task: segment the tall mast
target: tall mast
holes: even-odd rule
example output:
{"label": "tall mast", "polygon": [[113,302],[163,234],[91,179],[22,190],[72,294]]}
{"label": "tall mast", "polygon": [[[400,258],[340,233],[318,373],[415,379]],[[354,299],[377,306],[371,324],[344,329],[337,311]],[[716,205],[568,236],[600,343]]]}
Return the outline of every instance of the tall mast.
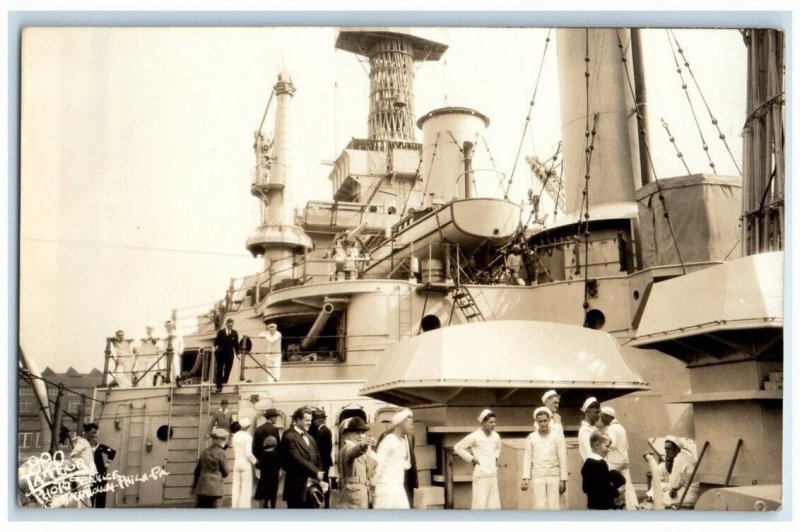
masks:
{"label": "tall mast", "polygon": [[646,137],[649,132],[649,123],[647,113],[647,94],[644,65],[644,57],[641,39],[641,28],[633,28],[631,31],[631,50],[633,61],[633,66],[634,82],[636,98],[636,107],[638,127],[639,156],[641,173],[641,186],[645,185],[653,181],[653,176],[647,153],[647,139]]}
{"label": "tall mast", "polygon": [[785,201],[785,156],[784,152],[785,134],[785,92],[784,81],[785,57],[784,32],[776,30],[751,29],[744,32],[748,53],[747,115],[743,135],[743,218],[742,222],[743,242],[743,254],[749,255],[764,252],[784,249]]}
{"label": "tall mast", "polygon": [[272,141],[259,130],[255,135],[256,166],[254,176],[254,181],[251,185],[251,193],[262,201],[261,224],[247,240],[246,247],[255,257],[263,254],[265,261],[265,270],[270,272],[271,284],[286,279],[296,278],[294,267],[294,255],[312,249],[313,243],[301,228],[294,223],[292,206],[287,202],[287,187],[291,181],[292,142],[291,131],[291,102],[295,89],[290,76],[281,72],[274,87],[276,110],[274,137]]}
{"label": "tall mast", "polygon": [[370,106],[368,122],[368,140],[403,142],[415,143],[415,133],[414,94],[413,87],[415,62],[438,60],[447,48],[446,45],[410,34],[385,31],[356,30],[340,32],[336,42],[337,48],[365,57],[370,61]]}

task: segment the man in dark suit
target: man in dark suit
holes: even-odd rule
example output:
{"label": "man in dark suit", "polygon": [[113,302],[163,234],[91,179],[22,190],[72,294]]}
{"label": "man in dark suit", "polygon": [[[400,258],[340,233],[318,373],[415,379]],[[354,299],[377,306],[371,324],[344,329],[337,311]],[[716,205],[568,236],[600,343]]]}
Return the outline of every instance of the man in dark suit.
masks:
{"label": "man in dark suit", "polygon": [[107,473],[107,460],[110,461],[114,459],[116,454],[115,450],[97,441],[98,425],[94,423],[90,423],[84,426],[86,436],[90,444],[93,448],[94,461],[97,471],[97,475],[92,486],[92,494],[91,499],[92,507],[97,508],[106,508],[106,492],[107,482],[104,477]]}
{"label": "man in dark suit", "polygon": [[279,411],[274,408],[268,408],[264,415],[267,421],[256,428],[253,438],[252,452],[258,460],[257,468],[261,472],[257,485],[255,498],[260,500],[262,508],[276,508],[277,492],[279,479],[280,459],[279,453],[281,440],[279,430],[275,424],[280,415]]}
{"label": "man in dark suit", "polygon": [[[408,446],[410,450],[410,468],[405,471],[404,482],[404,486],[409,502],[409,508],[414,509],[414,490],[419,487],[415,453],[415,438],[409,426],[409,430],[405,437],[408,441]],[[388,429],[379,436],[378,441],[375,447],[377,449],[384,437],[395,432],[393,423]]]}
{"label": "man in dark suit", "polygon": [[[312,415],[312,425],[308,431],[316,441],[322,464],[324,476],[323,480],[329,483],[329,471],[333,463],[332,455],[333,447],[333,436],[331,431],[325,424],[327,417],[324,410],[315,410]],[[330,491],[327,491],[324,498],[325,501],[324,508],[330,508]]]}
{"label": "man in dark suit", "polygon": [[582,488],[587,497],[587,509],[608,510],[616,508],[616,500],[620,493],[618,488],[625,484],[625,478],[616,471],[610,471],[605,459],[609,450],[610,440],[603,432],[595,432],[590,437],[591,452],[585,460],[581,470],[582,480]]}
{"label": "man in dark suit", "polygon": [[265,413],[266,422],[258,426],[253,437],[252,451],[255,456],[259,456],[263,452],[264,444],[264,440],[269,436],[273,436],[279,444],[280,442],[280,436],[278,428],[274,425],[280,414],[276,408],[268,408]]}
{"label": "man in dark suit", "polygon": [[215,380],[217,392],[221,392],[223,384],[227,383],[232,367],[235,355],[238,351],[239,347],[239,341],[238,332],[233,329],[234,320],[229,318],[225,323],[225,327],[218,331],[215,341]]}
{"label": "man in dark suit", "polygon": [[285,431],[281,445],[282,452],[280,454],[285,475],[283,494],[283,499],[287,504],[288,508],[309,508],[313,507],[306,501],[306,489],[308,480],[312,478],[322,482],[323,476],[322,464],[316,443],[307,432],[312,420],[311,411],[301,408],[292,415],[293,427]]}

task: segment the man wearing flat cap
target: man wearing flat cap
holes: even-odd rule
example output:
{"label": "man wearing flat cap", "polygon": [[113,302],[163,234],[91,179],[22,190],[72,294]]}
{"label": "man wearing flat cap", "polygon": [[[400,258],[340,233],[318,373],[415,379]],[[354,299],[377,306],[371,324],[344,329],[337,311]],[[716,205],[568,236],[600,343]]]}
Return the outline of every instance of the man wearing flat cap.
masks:
{"label": "man wearing flat cap", "polygon": [[501,509],[497,476],[497,464],[501,451],[501,439],[495,431],[496,423],[496,416],[490,409],[484,409],[478,416],[478,420],[481,424],[480,428],[469,434],[454,446],[454,452],[463,459],[473,465],[472,492],[472,509],[479,510],[497,510]]}
{"label": "man wearing flat cap", "polygon": [[212,430],[210,435],[211,439],[210,445],[201,453],[194,471],[194,480],[192,486],[193,492],[196,496],[196,508],[219,508],[223,494],[223,479],[228,475],[225,452],[222,447],[228,436],[228,431],[218,427]]}
{"label": "man wearing flat cap", "polygon": [[625,506],[626,510],[635,510],[638,504],[629,469],[629,451],[627,435],[623,426],[618,422],[615,410],[610,406],[605,405],[601,407],[601,421],[604,427],[603,430],[610,440],[610,445],[606,460],[611,471],[618,471],[625,479]]}
{"label": "man wearing flat cap", "polygon": [[344,420],[339,427],[344,441],[340,447],[338,465],[340,486],[335,507],[340,508],[366,509],[370,507],[370,487],[376,464],[372,447],[377,443],[368,433],[371,427],[359,417],[352,417]]}
{"label": "man wearing flat cap", "polygon": [[525,441],[525,449],[523,459],[522,484],[521,490],[526,492],[532,483],[534,506],[534,510],[560,510],[560,496],[566,492],[566,483],[568,476],[566,445],[563,433],[553,429],[552,420],[552,413],[549,408],[543,406],[536,409],[533,414],[536,430],[528,435]]}
{"label": "man wearing flat cap", "polygon": [[579,429],[578,436],[579,450],[583,462],[592,452],[590,441],[591,435],[598,430],[596,426],[600,416],[600,402],[594,397],[590,397],[586,399],[581,407],[581,412],[583,412],[584,416]]}
{"label": "man wearing flat cap", "polygon": [[403,408],[392,417],[392,432],[385,433],[383,438],[379,441],[376,459],[378,463],[375,474],[375,494],[374,509],[410,509],[413,505],[413,489],[418,487],[414,452],[413,423],[412,411]]}
{"label": "man wearing flat cap", "polygon": [[[323,482],[329,482],[329,471],[333,464],[332,454],[333,450],[333,436],[331,431],[325,424],[327,416],[324,410],[315,410],[312,414],[312,424],[309,429],[309,433],[316,441],[322,464],[324,475]],[[327,491],[324,496],[324,508],[330,508],[330,491]]]}

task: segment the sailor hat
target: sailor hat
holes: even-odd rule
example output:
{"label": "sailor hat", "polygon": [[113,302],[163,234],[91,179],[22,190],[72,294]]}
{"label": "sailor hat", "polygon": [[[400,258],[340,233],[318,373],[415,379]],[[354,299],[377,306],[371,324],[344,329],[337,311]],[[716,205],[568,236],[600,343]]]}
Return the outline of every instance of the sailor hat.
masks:
{"label": "sailor hat", "polygon": [[550,418],[552,417],[552,413],[549,409],[549,408],[543,406],[535,409],[533,415],[534,419],[540,414],[545,414]]}
{"label": "sailor hat", "polygon": [[413,416],[412,412],[408,409],[402,409],[395,414],[392,418],[392,426],[396,426],[402,423],[404,420]]}
{"label": "sailor hat", "polygon": [[616,417],[616,415],[615,411],[612,407],[608,406],[602,406],[601,409],[601,413],[612,417]]}
{"label": "sailor hat", "polygon": [[542,401],[543,403],[547,401],[550,398],[555,396],[556,397],[560,397],[558,393],[554,390],[548,390],[542,397]]}
{"label": "sailor hat", "polygon": [[594,397],[588,397],[584,402],[581,408],[581,412],[586,412],[588,408],[594,404],[600,405],[599,401]]}
{"label": "sailor hat", "polygon": [[682,438],[679,438],[671,435],[667,435],[665,439],[665,444],[667,440],[668,441],[672,442],[679,450],[683,450],[685,448],[685,444]]}
{"label": "sailor hat", "polygon": [[495,416],[495,415],[489,408],[482,410],[478,417],[478,422],[483,423],[488,416]]}
{"label": "sailor hat", "polygon": [[239,420],[239,422],[241,429],[247,429],[250,425],[250,420],[247,418],[243,418]]}

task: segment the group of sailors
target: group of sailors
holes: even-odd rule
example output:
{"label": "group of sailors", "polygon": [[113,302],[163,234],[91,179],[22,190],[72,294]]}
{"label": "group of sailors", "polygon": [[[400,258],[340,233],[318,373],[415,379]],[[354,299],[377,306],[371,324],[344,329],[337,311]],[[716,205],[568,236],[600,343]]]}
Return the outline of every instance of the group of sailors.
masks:
{"label": "group of sailors", "polygon": [[335,280],[354,280],[359,278],[359,262],[368,262],[370,258],[363,245],[357,238],[349,236],[345,233],[337,237],[334,243],[333,256],[336,265]]}
{"label": "group of sailors", "polygon": [[[114,366],[110,373],[117,386],[124,387],[137,386],[154,386],[174,380],[167,375],[167,364],[171,364],[169,375],[174,376],[179,375],[181,359],[184,349],[183,337],[178,333],[172,320],[167,320],[164,325],[165,333],[163,337],[159,338],[153,335],[155,328],[151,326],[146,326],[146,332],[138,347],[134,345],[134,340],[126,338],[124,330],[117,330],[114,336],[108,340],[108,353]],[[167,352],[172,354],[171,362],[167,356]]]}
{"label": "group of sailors", "polygon": [[[229,380],[235,358],[239,356],[245,367],[259,368],[265,372],[267,382],[279,381],[282,356],[282,336],[275,323],[267,323],[265,332],[259,335],[264,344],[264,352],[252,353],[252,342],[248,336],[240,337],[234,327],[234,319],[227,318],[223,327],[218,330],[213,347],[200,349],[191,369],[181,373],[184,342],[171,319],[165,322],[165,335],[160,339],[153,335],[154,327],[146,326],[146,334],[138,346],[134,346],[134,340],[126,338],[124,330],[119,330],[107,341],[111,367],[109,373],[117,387],[146,386],[156,386],[160,384],[175,384],[179,386],[194,378],[205,379],[211,376],[218,393]],[[248,364],[246,357],[252,357],[252,363]],[[213,373],[212,368],[212,352],[213,356]]]}
{"label": "group of sailors", "polygon": [[[645,501],[639,502],[631,479],[628,437],[613,407],[600,404],[596,398],[588,397],[579,408],[583,416],[578,434],[578,447],[582,462],[581,473],[581,488],[586,497],[586,508],[598,510],[622,509],[633,510],[645,507],[653,500],[663,501],[664,507],[692,507],[697,498],[699,484],[689,484],[696,461],[685,439],[672,436],[666,437],[664,460],[655,466],[655,475]],[[559,415],[560,395],[551,389],[542,396],[542,405],[533,411],[535,430],[526,437],[522,465],[520,490],[526,491],[532,488],[534,510],[557,510],[566,508],[565,497],[568,478],[567,452],[563,426]],[[454,453],[473,465],[472,509],[500,509],[497,467],[501,450],[501,439],[495,431],[497,415],[485,408],[478,417],[481,427],[464,438],[454,446]],[[649,452],[645,457],[654,463],[660,458]]]}

